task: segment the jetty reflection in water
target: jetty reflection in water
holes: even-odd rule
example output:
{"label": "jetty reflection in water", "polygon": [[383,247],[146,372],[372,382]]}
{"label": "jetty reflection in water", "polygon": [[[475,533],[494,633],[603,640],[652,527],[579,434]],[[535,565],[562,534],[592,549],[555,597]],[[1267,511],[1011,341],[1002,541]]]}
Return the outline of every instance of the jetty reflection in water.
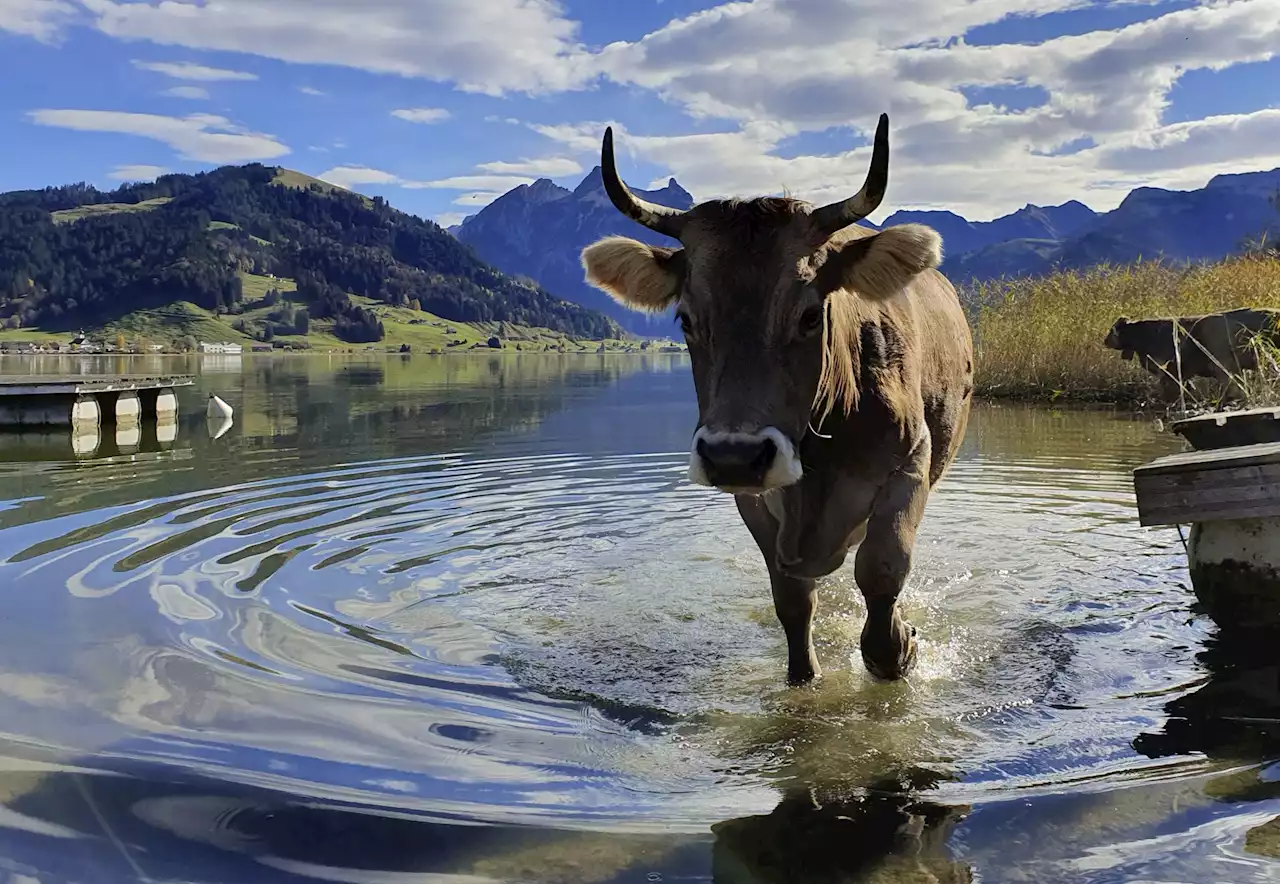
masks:
{"label": "jetty reflection in water", "polygon": [[58,463],[67,461],[109,458],[120,455],[149,454],[174,450],[178,434],[178,421],[168,420],[117,425],[113,424],[84,424],[68,427],[0,428],[0,463]]}
{"label": "jetty reflection in water", "polygon": [[[759,557],[728,499],[685,482],[685,452],[696,412],[684,357],[244,358],[241,369],[204,373],[184,400],[170,463],[136,456],[0,466],[0,880],[307,881],[656,881],[780,882],[1269,881],[1280,797],[1270,787],[1278,751],[1257,711],[1277,708],[1261,638],[1215,639],[1215,624],[1194,610],[1177,533],[1137,527],[1128,470],[1179,445],[1142,419],[1104,412],[979,406],[960,459],[931,501],[906,602],[922,637],[920,670],[904,685],[870,682],[856,656],[861,600],[847,572],[825,582],[816,633],[826,678],[812,690],[788,691],[778,677],[784,650]],[[210,427],[201,406],[212,392],[236,407],[231,427]]]}

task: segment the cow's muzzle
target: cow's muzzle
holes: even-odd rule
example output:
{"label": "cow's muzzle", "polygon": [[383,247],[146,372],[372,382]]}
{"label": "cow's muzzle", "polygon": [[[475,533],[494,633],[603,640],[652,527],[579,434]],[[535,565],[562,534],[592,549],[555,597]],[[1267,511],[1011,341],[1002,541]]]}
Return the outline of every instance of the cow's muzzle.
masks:
{"label": "cow's muzzle", "polygon": [[704,426],[698,429],[693,440],[688,473],[690,481],[734,494],[756,494],[797,482],[802,474],[802,467],[794,446],[785,434],[773,427],[752,431],[718,431]]}

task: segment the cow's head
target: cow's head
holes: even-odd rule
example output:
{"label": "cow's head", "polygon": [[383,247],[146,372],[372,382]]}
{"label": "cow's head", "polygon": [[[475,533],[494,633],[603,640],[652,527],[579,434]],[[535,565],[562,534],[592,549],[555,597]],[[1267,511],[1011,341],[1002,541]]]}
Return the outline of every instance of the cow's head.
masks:
{"label": "cow's head", "polygon": [[1134,350],[1132,344],[1129,340],[1128,328],[1131,320],[1123,316],[1118,318],[1109,331],[1104,341],[1104,346],[1121,352],[1122,359],[1126,361],[1132,360],[1134,356]]}
{"label": "cow's head", "polygon": [[882,114],[876,133],[869,173],[860,191],[850,198],[818,208],[794,199],[715,200],[682,211],[646,202],[632,194],[616,173],[611,130],[605,132],[602,154],[603,183],[612,202],[625,216],[679,241],[677,248],[653,246],[625,237],[607,237],[586,248],[581,256],[587,280],[632,309],[657,312],[673,305],[688,344],[699,408],[689,467],[690,480],[733,493],[759,493],[796,482],[804,472],[798,451],[806,433],[837,405],[849,410],[858,396],[858,298],[887,299],[899,293],[917,275],[941,263],[941,238],[928,227],[907,224],[875,233],[851,226],[878,208],[888,183],[888,118]]}

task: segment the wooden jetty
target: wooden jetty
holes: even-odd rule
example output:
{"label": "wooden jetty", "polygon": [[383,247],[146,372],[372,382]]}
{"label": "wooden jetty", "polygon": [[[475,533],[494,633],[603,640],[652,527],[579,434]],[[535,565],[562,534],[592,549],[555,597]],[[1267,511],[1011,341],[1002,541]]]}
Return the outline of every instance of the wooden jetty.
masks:
{"label": "wooden jetty", "polygon": [[190,375],[69,375],[65,376],[0,376],[0,427],[71,426],[106,424],[136,424],[143,420],[175,422],[178,408],[175,388],[193,385],[194,377]]}
{"label": "wooden jetty", "polygon": [[1136,469],[1133,478],[1141,525],[1147,526],[1191,525],[1186,548],[1190,575],[1197,596],[1217,622],[1280,623],[1280,407],[1204,415],[1175,422],[1170,428],[1190,442],[1195,450],[1163,457]]}

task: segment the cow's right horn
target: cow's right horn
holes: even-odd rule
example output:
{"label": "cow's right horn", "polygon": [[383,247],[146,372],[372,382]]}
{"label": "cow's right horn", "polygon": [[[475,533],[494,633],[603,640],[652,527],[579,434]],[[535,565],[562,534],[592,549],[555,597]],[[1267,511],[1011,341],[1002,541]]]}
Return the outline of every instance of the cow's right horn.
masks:
{"label": "cow's right horn", "polygon": [[611,127],[606,127],[602,149],[602,175],[604,187],[611,201],[619,211],[646,227],[678,240],[684,223],[684,211],[641,200],[632,193],[618,175],[615,162]]}

